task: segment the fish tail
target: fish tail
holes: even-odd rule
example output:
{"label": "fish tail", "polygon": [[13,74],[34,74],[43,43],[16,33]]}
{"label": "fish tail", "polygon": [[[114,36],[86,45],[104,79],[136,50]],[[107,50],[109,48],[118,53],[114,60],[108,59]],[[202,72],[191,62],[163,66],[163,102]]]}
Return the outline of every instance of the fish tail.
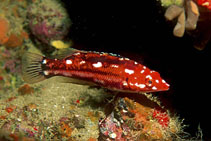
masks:
{"label": "fish tail", "polygon": [[43,67],[42,62],[45,57],[44,57],[41,55],[29,52],[28,52],[24,53],[24,54],[22,58],[22,76],[24,81],[31,84],[34,83],[39,82],[46,79],[46,78],[43,72]]}

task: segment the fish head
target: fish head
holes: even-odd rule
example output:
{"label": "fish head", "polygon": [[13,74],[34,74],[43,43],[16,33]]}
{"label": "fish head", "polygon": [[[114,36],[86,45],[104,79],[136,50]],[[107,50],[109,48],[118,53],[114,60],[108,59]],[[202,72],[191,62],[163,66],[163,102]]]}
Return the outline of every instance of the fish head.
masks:
{"label": "fish head", "polygon": [[168,90],[170,85],[162,78],[161,77],[159,73],[155,71],[151,71],[147,74],[143,76],[145,77],[143,79],[146,86],[145,90],[151,92],[162,91],[166,91]]}
{"label": "fish head", "polygon": [[126,86],[129,87],[130,90],[134,92],[152,92],[163,91],[167,91],[169,88],[169,84],[162,78],[161,77],[159,73],[155,71],[151,71],[150,69],[146,68],[146,69],[139,71],[141,70],[136,71],[136,73],[134,73],[134,75],[128,77],[128,82]]}

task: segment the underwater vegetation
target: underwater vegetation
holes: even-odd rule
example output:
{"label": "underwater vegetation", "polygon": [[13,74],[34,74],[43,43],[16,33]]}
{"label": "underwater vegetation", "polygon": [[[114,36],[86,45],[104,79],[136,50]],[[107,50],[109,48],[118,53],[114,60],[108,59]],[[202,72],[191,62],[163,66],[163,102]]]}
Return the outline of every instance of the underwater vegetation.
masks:
{"label": "underwater vegetation", "polygon": [[[142,64],[127,58],[115,54],[91,51],[82,51],[68,48],[72,45],[71,41],[67,42],[66,39],[72,25],[72,21],[65,8],[63,3],[58,0],[0,0],[0,108],[0,140],[13,141],[24,140],[28,141],[43,140],[100,141],[109,140],[113,141],[140,140],[179,140],[192,139],[192,137],[184,132],[185,125],[183,123],[183,119],[178,116],[173,110],[168,107],[166,103],[157,97],[157,95],[169,90],[170,86],[159,73],[150,69]],[[174,1],[176,8],[172,7],[171,3],[164,3],[167,8],[166,17],[171,20],[182,14],[188,13],[188,17],[182,21],[188,23],[193,30],[195,30],[199,15],[192,16],[194,10],[188,12],[181,3],[183,1]],[[74,77],[74,80],[66,79],[58,76]],[[62,49],[67,49],[68,56],[64,56]],[[179,35],[184,34],[185,30],[179,30]],[[91,82],[91,84],[80,81],[85,80]],[[50,59],[46,56],[50,54]],[[60,81],[66,81],[62,84]],[[176,12],[179,8],[180,12]]]}

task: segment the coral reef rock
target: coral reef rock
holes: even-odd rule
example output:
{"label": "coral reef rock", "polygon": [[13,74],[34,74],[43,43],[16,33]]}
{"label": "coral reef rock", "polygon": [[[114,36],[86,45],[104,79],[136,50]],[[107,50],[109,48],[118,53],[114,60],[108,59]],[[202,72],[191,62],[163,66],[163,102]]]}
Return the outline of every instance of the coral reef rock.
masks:
{"label": "coral reef rock", "polygon": [[31,4],[28,9],[27,15],[29,22],[29,27],[33,35],[41,42],[49,45],[52,40],[59,40],[64,38],[67,34],[71,25],[71,21],[65,9],[59,1],[55,0],[37,0]]}
{"label": "coral reef rock", "polygon": [[116,140],[120,141],[133,140],[172,140],[176,138],[175,135],[181,130],[180,125],[176,119],[176,118],[170,116],[169,112],[162,109],[162,108],[155,106],[157,107],[146,106],[144,103],[143,105],[128,98],[119,98],[116,103],[115,106],[114,110],[104,119],[102,119],[99,123],[100,136],[99,139],[102,140]]}

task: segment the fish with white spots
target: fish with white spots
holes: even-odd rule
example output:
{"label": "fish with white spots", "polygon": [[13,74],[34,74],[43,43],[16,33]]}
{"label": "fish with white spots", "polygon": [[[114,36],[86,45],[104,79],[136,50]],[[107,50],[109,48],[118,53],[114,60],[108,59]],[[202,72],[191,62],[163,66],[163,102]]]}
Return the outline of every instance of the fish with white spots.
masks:
{"label": "fish with white spots", "polygon": [[151,70],[145,66],[127,58],[122,57],[113,55],[106,53],[90,52],[74,50],[68,56],[61,59],[50,59],[40,55],[32,53],[27,53],[23,56],[22,63],[22,68],[23,78],[26,82],[31,83],[35,83],[54,76],[62,76],[67,77],[78,82],[82,81],[88,84],[92,84],[100,86],[108,89],[117,91],[137,93],[148,92],[165,91],[169,89],[169,85],[161,78],[159,73]]}

